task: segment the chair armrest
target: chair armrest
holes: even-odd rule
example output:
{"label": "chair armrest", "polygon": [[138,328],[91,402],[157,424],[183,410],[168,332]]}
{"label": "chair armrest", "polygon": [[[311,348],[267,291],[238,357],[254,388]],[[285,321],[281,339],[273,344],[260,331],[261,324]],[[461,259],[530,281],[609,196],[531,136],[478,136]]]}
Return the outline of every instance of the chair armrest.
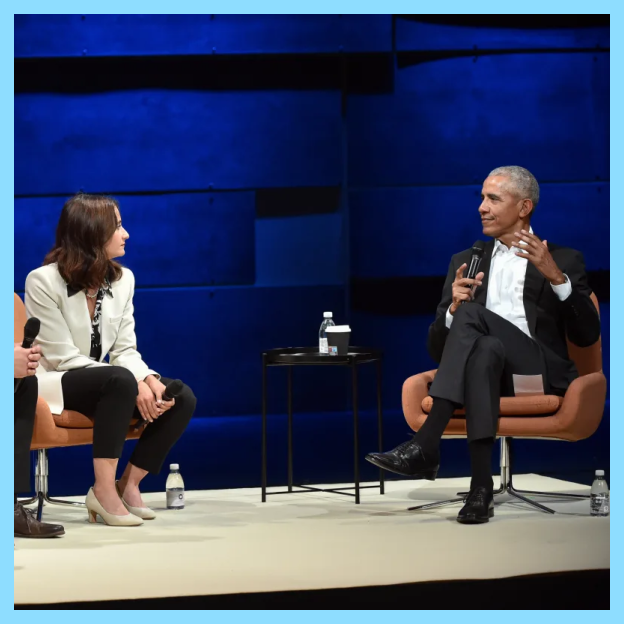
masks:
{"label": "chair armrest", "polygon": [[562,406],[556,414],[559,428],[567,434],[565,438],[574,441],[580,440],[590,437],[597,429],[603,416],[606,396],[607,384],[604,374],[600,371],[592,373],[579,377],[572,382],[566,392]]}
{"label": "chair armrest", "polygon": [[47,448],[47,442],[52,439],[56,439],[56,433],[57,427],[52,414],[48,405],[44,399],[39,397],[37,402],[35,420],[34,424],[33,437],[31,443],[31,450],[42,448]]}
{"label": "chair armrest", "polygon": [[429,393],[429,385],[434,379],[437,370],[431,370],[410,377],[404,382],[402,392],[402,404],[404,415],[408,424],[413,430],[418,430],[417,422],[425,415],[422,409],[422,402]]}

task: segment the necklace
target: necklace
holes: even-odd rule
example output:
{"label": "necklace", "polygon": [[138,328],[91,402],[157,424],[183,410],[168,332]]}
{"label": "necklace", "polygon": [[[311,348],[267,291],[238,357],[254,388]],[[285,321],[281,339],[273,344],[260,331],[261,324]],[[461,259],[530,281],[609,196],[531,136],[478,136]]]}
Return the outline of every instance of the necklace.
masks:
{"label": "necklace", "polygon": [[86,296],[91,299],[92,299],[96,298],[99,291],[99,288],[94,295],[90,294],[89,293],[86,289],[85,292]]}

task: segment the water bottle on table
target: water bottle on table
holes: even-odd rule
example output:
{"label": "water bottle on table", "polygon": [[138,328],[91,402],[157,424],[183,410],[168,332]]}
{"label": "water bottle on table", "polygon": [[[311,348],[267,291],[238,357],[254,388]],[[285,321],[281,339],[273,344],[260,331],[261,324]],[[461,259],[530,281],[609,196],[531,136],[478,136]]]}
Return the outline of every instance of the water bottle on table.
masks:
{"label": "water bottle on table", "polygon": [[170,464],[170,472],[167,478],[166,485],[166,493],[167,509],[172,509],[177,510],[184,509],[185,502],[184,495],[184,483],[179,468],[179,464]]}
{"label": "water bottle on table", "polygon": [[595,473],[595,478],[591,487],[590,512],[591,516],[609,516],[610,502],[609,504],[610,496],[608,486],[604,476],[604,470],[597,470]]}
{"label": "water bottle on table", "polygon": [[332,312],[323,312],[324,319],[320,327],[319,332],[319,353],[324,354],[328,354],[328,345],[326,331],[327,327],[332,326],[336,326],[332,318],[333,316]]}

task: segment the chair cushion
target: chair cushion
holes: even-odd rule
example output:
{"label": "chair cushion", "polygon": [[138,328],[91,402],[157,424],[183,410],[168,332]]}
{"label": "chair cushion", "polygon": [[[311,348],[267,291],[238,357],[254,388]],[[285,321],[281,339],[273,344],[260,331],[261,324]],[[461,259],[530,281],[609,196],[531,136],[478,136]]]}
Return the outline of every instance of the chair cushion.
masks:
{"label": "chair cushion", "polygon": [[[54,414],[52,416],[57,427],[69,429],[93,429],[93,420],[79,412],[71,410],[64,410],[60,415]],[[139,419],[133,418],[130,424],[131,426],[135,426]]]}
{"label": "chair cushion", "polygon": [[[555,395],[536,395],[532,396],[512,397],[502,397],[500,400],[500,416],[514,416],[537,415],[552,414],[558,411],[563,402],[563,398]],[[430,396],[426,396],[422,402],[422,411],[429,414],[434,399]],[[455,411],[454,414],[459,415],[465,415],[465,411],[463,408]]]}
{"label": "chair cushion", "polygon": [[93,421],[86,416],[79,412],[71,410],[65,410],[59,415],[53,413],[53,418],[55,423],[58,427],[76,429],[82,429],[93,428]]}

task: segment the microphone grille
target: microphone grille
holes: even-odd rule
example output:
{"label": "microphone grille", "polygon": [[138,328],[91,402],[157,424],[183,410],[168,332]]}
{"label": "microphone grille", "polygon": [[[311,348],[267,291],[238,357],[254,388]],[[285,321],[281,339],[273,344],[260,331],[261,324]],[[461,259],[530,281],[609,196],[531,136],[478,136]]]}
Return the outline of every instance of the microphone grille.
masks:
{"label": "microphone grille", "polygon": [[27,321],[24,328],[24,337],[29,338],[34,340],[38,334],[40,330],[40,326],[41,324],[39,319],[35,317],[30,317]]}
{"label": "microphone grille", "polygon": [[472,254],[480,257],[483,255],[485,244],[482,240],[476,240],[472,247]]}

